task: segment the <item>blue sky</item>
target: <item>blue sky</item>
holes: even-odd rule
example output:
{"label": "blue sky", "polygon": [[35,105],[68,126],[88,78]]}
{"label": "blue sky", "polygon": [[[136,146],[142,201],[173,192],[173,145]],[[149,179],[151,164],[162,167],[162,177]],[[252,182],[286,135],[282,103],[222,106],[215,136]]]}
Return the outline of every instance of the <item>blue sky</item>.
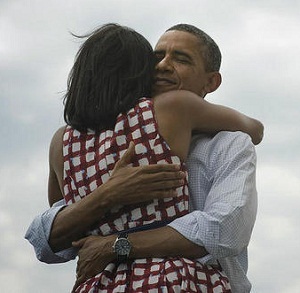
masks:
{"label": "blue sky", "polygon": [[287,0],[259,1],[137,0],[88,0],[42,1],[0,0],[0,133],[1,137],[0,152],[0,236],[0,292],[39,292],[43,293],[58,292],[69,292],[74,280],[75,262],[58,265],[47,265],[36,261],[32,248],[23,238],[26,229],[35,215],[47,208],[48,147],[53,134],[57,128],[63,125],[62,110],[62,97],[66,88],[67,77],[80,44],[70,36],[70,31],[81,34],[107,22],[115,22],[132,27],[144,35],[154,45],[160,35],[171,25],[182,22],[194,24],[211,35],[220,46],[223,56],[222,72],[223,84],[217,92],[207,97],[209,101],[230,106],[259,119],[265,124],[265,139],[257,148],[258,159],[257,186],[259,197],[258,217],[249,249],[249,277],[253,284],[253,293],[297,293],[300,286],[299,272],[300,222],[299,204],[300,194],[300,107],[299,90],[300,62],[298,56],[300,49],[300,1]]}

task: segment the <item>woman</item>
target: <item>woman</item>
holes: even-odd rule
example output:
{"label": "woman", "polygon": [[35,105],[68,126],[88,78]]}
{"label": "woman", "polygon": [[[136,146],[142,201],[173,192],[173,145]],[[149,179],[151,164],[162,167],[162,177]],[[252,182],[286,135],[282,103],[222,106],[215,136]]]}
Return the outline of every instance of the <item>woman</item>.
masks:
{"label": "woman", "polygon": [[[56,201],[64,197],[67,204],[71,204],[94,192],[100,186],[108,180],[116,163],[132,141],[135,145],[135,155],[132,165],[177,163],[185,171],[184,163],[193,131],[212,133],[222,130],[241,130],[250,134],[255,144],[261,141],[262,125],[257,121],[228,108],[210,104],[192,93],[185,91],[174,91],[151,98],[152,79],[155,62],[151,46],[142,36],[131,29],[114,24],[108,24],[90,34],[78,53],[75,63],[71,72],[66,96],[64,117],[68,125],[57,132],[53,141],[57,142],[57,137],[64,137],[55,148],[58,153],[50,157],[50,168],[49,193],[60,190],[60,195],[50,200]],[[140,284],[155,282],[157,290],[180,290],[189,287],[190,292],[200,292],[213,287],[217,281],[224,292],[231,292],[227,278],[216,268],[178,257],[174,258],[133,260],[125,262],[115,261],[107,265],[104,271],[78,287],[75,292],[144,292]],[[188,213],[188,197],[187,180],[177,191],[177,195],[171,198],[154,200],[144,203],[123,204],[103,211],[99,216],[99,221],[89,233],[107,235],[124,231],[128,233],[136,229],[153,228],[167,223],[178,217]],[[161,273],[153,277],[153,269],[158,267]],[[63,148],[63,158],[59,160],[51,158],[59,158]],[[204,284],[199,278],[205,276]],[[188,278],[183,272],[189,272]]]}

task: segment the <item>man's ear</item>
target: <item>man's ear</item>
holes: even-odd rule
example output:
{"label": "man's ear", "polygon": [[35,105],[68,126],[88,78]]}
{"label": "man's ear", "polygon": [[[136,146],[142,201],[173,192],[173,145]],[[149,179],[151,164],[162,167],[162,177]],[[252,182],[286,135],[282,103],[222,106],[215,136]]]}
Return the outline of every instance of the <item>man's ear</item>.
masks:
{"label": "man's ear", "polygon": [[218,89],[222,82],[222,77],[220,73],[218,72],[211,72],[209,73],[208,74],[208,81],[204,88],[207,94],[213,92]]}

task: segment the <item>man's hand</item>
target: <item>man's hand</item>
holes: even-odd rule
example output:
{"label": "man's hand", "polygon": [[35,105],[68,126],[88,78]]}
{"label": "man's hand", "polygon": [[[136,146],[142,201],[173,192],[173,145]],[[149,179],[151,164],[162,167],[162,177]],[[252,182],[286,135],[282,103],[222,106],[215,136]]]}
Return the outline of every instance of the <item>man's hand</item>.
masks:
{"label": "man's hand", "polygon": [[110,178],[103,186],[109,188],[114,204],[118,204],[125,205],[142,202],[149,201],[154,199],[172,197],[177,196],[175,189],[184,184],[185,173],[180,170],[180,165],[170,164],[158,164],[133,167],[129,165],[134,155],[134,144],[131,142],[128,149],[118,162],[117,162]]}
{"label": "man's hand", "polygon": [[81,284],[90,278],[94,276],[103,271],[107,264],[114,260],[116,256],[112,248],[116,236],[89,236],[78,241],[72,243],[73,246],[80,249],[78,255],[78,259],[76,271],[76,282],[74,286],[73,291]]}

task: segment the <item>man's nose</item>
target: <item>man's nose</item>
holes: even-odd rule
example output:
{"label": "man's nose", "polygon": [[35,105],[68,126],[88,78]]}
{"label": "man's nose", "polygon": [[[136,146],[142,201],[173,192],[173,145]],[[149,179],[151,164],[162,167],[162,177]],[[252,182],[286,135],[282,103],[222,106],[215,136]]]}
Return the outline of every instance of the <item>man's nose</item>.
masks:
{"label": "man's nose", "polygon": [[156,70],[161,71],[171,71],[173,70],[173,66],[171,61],[166,55],[164,58],[159,61],[156,65]]}

